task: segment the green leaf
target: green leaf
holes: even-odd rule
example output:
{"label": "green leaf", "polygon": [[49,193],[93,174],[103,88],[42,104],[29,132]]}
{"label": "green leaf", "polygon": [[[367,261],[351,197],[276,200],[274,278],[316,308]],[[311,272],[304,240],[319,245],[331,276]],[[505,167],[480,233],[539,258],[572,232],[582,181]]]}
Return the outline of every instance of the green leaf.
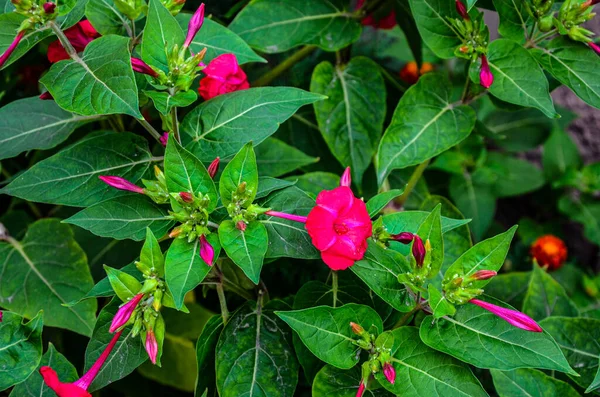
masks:
{"label": "green leaf", "polygon": [[76,381],[79,377],[75,368],[62,354],[57,351],[52,343],[49,343],[47,352],[42,356],[41,361],[37,369],[23,382],[15,386],[10,394],[10,397],[55,397],[56,395],[44,382],[39,370],[43,366],[48,366],[55,370],[61,382],[66,383],[70,383]]}
{"label": "green leaf", "polygon": [[[449,267],[444,276],[444,283],[451,281],[455,275],[466,278],[481,270],[488,270],[499,271],[503,264],[509,250],[512,239],[517,228],[516,224],[507,231],[486,240],[480,242],[468,250]],[[475,280],[470,283],[470,288],[482,288],[490,282],[489,278],[488,280]]]}
{"label": "green leaf", "polygon": [[226,207],[234,200],[233,196],[237,191],[239,186],[244,182],[246,183],[245,191],[247,196],[242,205],[248,205],[253,202],[258,190],[258,172],[256,158],[251,142],[243,147],[229,163],[224,169],[219,181],[219,190],[222,202]]}
{"label": "green leaf", "polygon": [[499,33],[504,37],[520,43],[524,42],[532,18],[526,7],[526,3],[516,0],[493,0],[494,6],[499,15],[500,20]]}
{"label": "green leaf", "polygon": [[543,320],[545,318],[552,316],[579,317],[579,311],[575,305],[567,295],[563,287],[555,280],[543,269],[535,264],[523,305],[523,312],[537,321]]}
{"label": "green leaf", "polygon": [[268,247],[268,234],[266,228],[262,223],[255,221],[248,223],[245,231],[238,230],[235,224],[232,220],[228,220],[220,224],[218,232],[220,242],[228,257],[243,270],[247,277],[258,285],[260,278],[260,274]]}
{"label": "green leaf", "polygon": [[309,156],[294,147],[274,138],[268,138],[255,148],[259,175],[277,177],[288,173],[310,164],[317,162],[320,159]]}
{"label": "green leaf", "polygon": [[448,18],[458,18],[454,3],[443,0],[409,0],[412,13],[421,36],[426,45],[439,57],[443,59],[447,59],[454,58],[454,51],[462,42],[457,36]]}
{"label": "green leaf", "polygon": [[[390,234],[397,234],[405,231],[414,233],[418,233],[418,228],[431,213],[428,211],[400,211],[383,216],[384,226]],[[446,233],[469,223],[470,219],[454,219],[443,216],[441,218],[441,225],[442,233]]]}
{"label": "green leaf", "polygon": [[587,46],[582,43],[573,41],[565,37],[560,36],[549,42],[546,48],[538,47],[530,50],[534,57],[542,66],[546,70],[555,78],[563,84],[569,87],[577,96],[590,105],[596,108],[600,108],[600,72],[597,67],[597,55]]}
{"label": "green leaf", "polygon": [[0,160],[13,157],[23,152],[35,149],[50,149],[66,140],[75,129],[96,118],[91,116],[79,116],[64,111],[53,101],[44,101],[35,97],[13,101],[0,109]]}
{"label": "green leaf", "polygon": [[145,62],[166,72],[169,72],[168,61],[170,50],[176,45],[181,48],[185,39],[184,33],[176,19],[173,17],[160,0],[149,0],[148,14],[142,40],[141,50],[142,58]]}
{"label": "green leaf", "polygon": [[432,246],[431,257],[431,269],[429,273],[430,277],[438,273],[441,269],[444,258],[444,243],[442,235],[441,208],[441,204],[438,204],[421,224],[418,229],[417,233],[425,242],[429,240]]}
{"label": "green leaf", "polygon": [[531,277],[531,272],[511,272],[509,273],[501,274],[494,277],[485,289],[486,294],[494,297],[502,301],[507,303],[516,308],[522,308],[525,297],[528,290]]}
{"label": "green leaf", "polygon": [[566,215],[571,219],[584,225],[584,236],[596,245],[600,245],[600,222],[598,221],[600,218],[600,204],[597,199],[583,195],[582,194],[579,198],[566,195],[560,198],[558,205],[560,212]]}
{"label": "green leaf", "polygon": [[42,342],[43,312],[39,313],[29,321],[25,323],[24,318],[14,313],[6,312],[0,312],[4,315],[0,324],[0,335],[2,335],[2,347],[0,347],[0,361],[2,365],[0,372],[0,392],[27,379],[37,367],[42,357]]}
{"label": "green leaf", "polygon": [[139,293],[142,288],[140,281],[135,277],[119,270],[111,268],[111,267],[104,265],[104,269],[113,290],[122,302],[128,302],[131,298]]}
{"label": "green leaf", "polygon": [[600,320],[589,318],[548,317],[539,323],[556,341],[560,347],[570,365],[577,369],[578,377],[576,373],[571,373],[571,379],[581,387],[586,388],[592,384],[597,382],[595,379],[599,366],[600,356],[600,347],[597,342],[600,338]]}
{"label": "green leaf", "polygon": [[[183,305],[184,298],[186,293],[192,290],[202,282],[211,269],[211,267],[203,261],[199,254],[200,250],[199,240],[197,239],[190,243],[184,238],[179,238],[174,240],[166,254],[165,265],[165,280],[173,296],[177,309],[180,310]],[[215,258],[217,258],[220,250],[216,234],[212,233],[205,237],[215,250]]]}
{"label": "green leaf", "polygon": [[429,304],[433,312],[434,318],[438,319],[442,317],[455,314],[456,308],[444,297],[440,291],[431,284],[428,284],[428,296]]}
{"label": "green leaf", "polygon": [[263,198],[268,196],[272,193],[276,191],[281,190],[294,185],[294,182],[284,180],[270,177],[259,177],[259,186],[257,194],[255,199]]}
{"label": "green leaf", "polygon": [[561,128],[555,125],[548,140],[544,143],[542,161],[544,173],[548,179],[553,180],[557,179],[571,169],[578,169],[582,164],[582,160],[578,148],[570,136]]}
{"label": "green leaf", "polygon": [[519,369],[512,371],[504,371],[490,370],[493,379],[494,385],[500,397],[535,397],[554,396],[577,397],[581,395],[567,383],[549,376],[540,371],[532,369]]}
{"label": "green leaf", "polygon": [[114,0],[97,0],[93,1],[88,1],[85,10],[85,16],[97,31],[102,35],[115,34],[125,36],[131,36],[130,22],[127,16],[126,16],[117,9]]}
{"label": "green leaf", "polygon": [[[269,245],[266,254],[266,258],[290,257],[304,259],[316,259],[320,257],[319,253],[312,244],[311,239],[303,224],[297,222],[275,217],[268,216],[265,220],[259,221],[265,225],[268,235]],[[304,192],[296,187],[289,187],[271,195],[260,205],[263,207],[303,216],[307,216],[315,205],[315,201]]]}
{"label": "green leaf", "polygon": [[[88,389],[90,393],[100,389],[111,383],[123,378],[132,372],[148,358],[140,336],[132,337],[130,325],[123,330],[122,334],[116,343],[110,355],[100,370],[98,374]],[[114,298],[108,305],[103,308],[99,315],[92,335],[86,349],[85,358],[85,372],[89,369],[100,356],[115,335],[108,332],[113,318],[117,311],[121,303],[119,299]]]}
{"label": "green leaf", "polygon": [[[4,53],[11,44],[16,36],[18,30],[20,26],[27,17],[12,11],[0,15],[0,53]],[[51,31],[48,28],[43,30],[34,30],[25,34],[18,46],[0,69],[4,69],[19,59],[38,43],[51,35]]]}
{"label": "green leaf", "polygon": [[[357,366],[348,370],[342,370],[330,365],[326,365],[317,373],[312,386],[312,397],[355,397],[362,379],[361,367]],[[371,388],[367,387],[362,396],[367,397],[390,397],[394,395],[370,381],[369,386],[374,386]]]}
{"label": "green leaf", "polygon": [[[465,362],[480,368],[507,370],[522,368],[537,368],[560,371],[566,373],[575,374],[561,351],[559,346],[548,332],[531,332],[514,327],[504,320],[476,305],[468,303],[458,307],[455,317],[447,317],[434,321],[433,316],[428,316],[421,322],[420,336],[424,343],[435,349],[453,356]],[[504,307],[511,307],[486,296],[485,300]]]}
{"label": "green leaf", "polygon": [[0,300],[2,307],[20,314],[27,318],[34,318],[41,309],[45,312],[45,325],[68,329],[88,337],[92,332],[97,305],[95,300],[89,300],[74,307],[66,307],[62,305],[81,297],[93,287],[93,281],[87,263],[86,256],[73,237],[73,233],[69,226],[62,224],[56,219],[42,219],[30,225],[25,237],[20,242],[11,238],[6,242],[0,242],[0,285]]}
{"label": "green leaf", "polygon": [[[450,103],[451,86],[447,79],[440,74],[434,73],[428,73],[420,78],[417,84],[411,87],[402,97],[395,111],[391,122],[380,143],[377,156],[377,165],[378,181],[380,185],[392,170],[419,164],[439,154],[460,142],[468,136],[473,129],[475,122],[475,113],[471,107]],[[418,0],[424,4],[431,0]]]}
{"label": "green leaf", "polygon": [[232,397],[260,395],[265,397],[288,396],[293,396],[298,380],[298,366],[291,343],[291,333],[286,325],[273,312],[290,307],[280,301],[272,301],[264,307],[253,302],[248,302],[235,312],[231,317],[222,332],[216,350],[216,371],[218,392],[221,397]]}
{"label": "green leaf", "polygon": [[375,217],[378,213],[382,210],[393,200],[403,194],[404,189],[393,189],[378,194],[371,198],[366,204],[367,210],[371,218]]}
{"label": "green leaf", "polygon": [[129,46],[129,38],[112,35],[108,35],[94,40],[86,47],[82,58],[76,60],[63,60],[53,65],[40,81],[49,91],[58,105],[64,109],[82,115],[125,114],[141,119],[142,115],[139,110],[137,87],[131,66]]}
{"label": "green leaf", "polygon": [[178,107],[183,108],[188,106],[195,102],[198,98],[198,94],[194,90],[185,91],[181,91],[172,96],[167,92],[163,91],[143,90],[143,91],[153,102],[155,107],[162,115],[167,116],[171,110],[172,107]]}
{"label": "green leaf", "polygon": [[394,385],[387,381],[382,372],[378,372],[375,377],[386,389],[399,396],[413,397],[426,396],[467,396],[471,397],[480,396],[488,396],[477,379],[470,370],[468,366],[451,357],[433,350],[421,342],[418,329],[413,327],[402,327],[391,331],[394,343],[390,353],[393,357],[392,364],[396,371],[396,379]]}
{"label": "green leaf", "polygon": [[[508,39],[499,39],[491,42],[488,47],[488,62],[495,80],[489,89],[490,93],[497,98],[510,103],[526,107],[531,107],[539,109],[547,116],[553,118],[558,116],[549,93],[549,87],[548,82],[542,70],[530,53],[520,45]],[[470,77],[474,82],[479,83],[479,74],[480,66],[478,62],[472,64],[470,70]]]}
{"label": "green leaf", "polygon": [[383,332],[383,324],[378,314],[370,307],[351,303],[337,308],[322,306],[300,310],[290,311],[279,311],[275,313],[295,331],[313,354],[323,361],[341,369],[351,369],[359,360],[357,353],[360,349],[353,343],[356,337],[353,333],[349,323],[354,322],[359,324],[368,331],[373,326],[376,334]]}
{"label": "green leaf", "polygon": [[199,197],[206,194],[210,200],[207,209],[209,213],[216,208],[218,198],[215,184],[202,162],[184,148],[174,139],[169,139],[167,145],[164,162],[165,172],[165,178],[169,192],[173,193],[186,192],[191,193]]}
{"label": "green leaf", "polygon": [[97,177],[104,175],[120,176],[134,183],[142,177],[155,159],[151,157],[146,140],[139,136],[128,133],[103,133],[82,140],[47,159],[41,161],[16,178],[0,192],[30,201],[61,205],[84,207],[115,197],[130,194],[108,186]]}
{"label": "green leaf", "polygon": [[450,180],[449,187],[450,196],[460,211],[466,216],[472,219],[470,228],[476,240],[480,240],[484,235],[491,223],[496,209],[496,200],[489,185],[480,184],[473,180],[472,175],[466,174],[464,175],[453,175]]}
{"label": "green leaf", "polygon": [[[169,217],[167,209],[153,202],[147,197],[137,194],[104,201],[84,209],[63,222],[78,226],[102,237],[109,237],[117,239],[131,239],[135,241],[142,241],[146,235],[146,228],[150,228],[156,235],[163,236],[175,224]],[[107,186],[106,189],[113,189]]]}
{"label": "green leaf", "polygon": [[160,278],[164,277],[165,258],[158,241],[152,231],[148,228],[146,231],[146,236],[144,244],[140,253],[140,262],[138,265],[149,268],[150,271],[155,272]]}
{"label": "green leaf", "polygon": [[507,151],[514,152],[520,152],[533,149],[545,142],[549,135],[551,130],[553,121],[545,116],[541,111],[531,108],[525,108],[518,110],[497,110],[485,116],[484,121],[485,127],[492,133],[491,137],[498,146]]}
{"label": "green leaf", "polygon": [[313,44],[327,51],[334,51],[342,49],[357,40],[362,30],[360,25],[351,12],[344,10],[345,2],[338,0],[308,0],[300,2],[293,0],[256,0],[244,8],[236,17],[229,27],[252,47],[262,52],[269,53],[279,53],[304,44]]}
{"label": "green leaf", "polygon": [[[223,54],[234,54],[237,60],[240,65],[250,62],[268,62],[263,58],[256,54],[244,40],[227,28],[216,22],[210,19],[205,19],[201,29],[194,38],[190,46],[190,50],[194,53],[198,53],[205,48],[207,49],[204,59],[209,61]],[[180,13],[175,17],[183,30],[187,30],[188,25],[192,15],[185,13]]]}
{"label": "green leaf", "polygon": [[209,389],[214,391],[215,369],[215,356],[216,348],[219,338],[224,327],[223,321],[221,315],[215,315],[205,324],[201,334],[197,340],[196,349],[197,368],[198,372],[197,377],[197,381],[195,389],[195,395],[199,395],[204,390]]}
{"label": "green leaf", "polygon": [[246,144],[252,141],[255,146],[259,144],[276,131],[282,123],[294,114],[300,107],[322,99],[322,96],[291,87],[263,87],[249,89],[218,96],[201,104],[188,113],[182,122],[180,127],[183,145],[203,162],[209,162],[219,155],[224,160],[235,154]]}
{"label": "green leaf", "polygon": [[495,178],[492,184],[492,192],[497,198],[516,196],[531,192],[537,190],[542,187],[545,183],[543,172],[539,168],[528,161],[504,155],[496,152],[492,152],[487,155],[485,166],[487,170],[491,171],[491,175]]}
{"label": "green leaf", "polygon": [[320,131],[331,151],[343,167],[351,166],[352,175],[357,185],[361,185],[362,176],[371,163],[381,136],[386,110],[386,91],[384,82],[379,70],[379,66],[373,61],[365,57],[355,57],[348,64],[335,66],[326,60],[315,67],[310,86],[311,92],[324,95],[328,98],[314,104],[316,116]]}

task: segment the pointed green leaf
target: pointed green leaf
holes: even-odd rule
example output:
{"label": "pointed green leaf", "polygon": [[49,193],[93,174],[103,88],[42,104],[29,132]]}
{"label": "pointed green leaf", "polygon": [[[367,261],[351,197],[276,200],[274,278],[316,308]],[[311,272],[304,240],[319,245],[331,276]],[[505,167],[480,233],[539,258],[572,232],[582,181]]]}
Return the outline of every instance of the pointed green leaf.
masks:
{"label": "pointed green leaf", "polygon": [[431,284],[428,284],[428,296],[429,304],[433,312],[434,318],[438,319],[442,317],[450,315],[451,316],[456,313],[456,308],[444,297],[440,291]]}
{"label": "pointed green leaf", "polygon": [[534,268],[525,297],[523,305],[523,312],[538,321],[551,316],[579,317],[579,311],[575,305],[567,295],[563,287],[543,269],[535,263]]}
{"label": "pointed green leaf", "polygon": [[579,153],[579,149],[567,132],[555,125],[549,137],[544,144],[542,161],[544,173],[548,179],[553,180],[557,179],[571,169],[578,169],[582,164],[582,159]]}
{"label": "pointed green leaf", "polygon": [[153,102],[155,107],[162,115],[167,116],[173,107],[178,107],[183,108],[188,106],[195,102],[198,98],[198,94],[192,90],[179,92],[172,97],[168,92],[163,91],[143,90],[144,94],[148,96]]}
{"label": "pointed green leaf", "polygon": [[258,172],[255,153],[251,143],[247,143],[235,156],[224,169],[219,181],[219,190],[222,203],[226,206],[233,201],[232,195],[237,191],[239,186],[244,182],[246,183],[245,191],[248,196],[244,202],[244,205],[248,205],[253,202],[258,190]]}
{"label": "pointed green leaf", "polygon": [[501,274],[494,277],[485,289],[486,294],[494,297],[518,309],[522,308],[525,297],[528,290],[531,277],[531,272],[511,272],[509,273]]}
{"label": "pointed green leaf", "polygon": [[494,385],[500,397],[536,397],[553,396],[576,397],[581,396],[574,388],[567,383],[549,376],[540,371],[532,369],[519,369],[512,371],[504,371],[490,370],[493,379]]}
{"label": "pointed green leaf", "polygon": [[409,0],[396,0],[395,5],[396,19],[406,38],[414,59],[421,66],[423,59],[423,42],[418,30],[417,26],[410,7]]}
{"label": "pointed green leaf", "polygon": [[437,56],[443,59],[447,59],[454,58],[454,54],[455,48],[463,43],[456,34],[448,18],[458,18],[459,16],[456,11],[454,2],[443,0],[410,0],[410,5],[417,27],[424,42]]}
{"label": "pointed green leaf", "polygon": [[88,20],[101,35],[115,34],[125,36],[127,35],[132,36],[130,21],[127,16],[120,12],[117,8],[114,0],[96,0],[94,1],[88,1],[85,10],[85,15]]}
{"label": "pointed green leaf", "polygon": [[142,288],[142,285],[138,279],[133,276],[119,270],[111,268],[111,267],[104,265],[104,269],[112,288],[115,293],[123,302],[127,302],[134,296],[138,294]]}
{"label": "pointed green leaf", "polygon": [[[326,365],[317,373],[312,386],[312,397],[356,397],[359,386],[361,382],[362,376],[360,365],[348,370],[342,370],[330,365]],[[394,395],[382,388],[376,383],[371,381],[369,385],[362,396],[367,397],[390,397]]]}
{"label": "pointed green leaf", "polygon": [[495,7],[500,19],[499,33],[504,37],[520,43],[524,42],[528,30],[533,18],[529,13],[526,7],[526,3],[516,0],[493,0],[494,7]]}
{"label": "pointed green leaf", "polygon": [[580,197],[572,197],[569,195],[565,195],[560,198],[558,205],[560,212],[566,215],[571,219],[584,225],[584,236],[596,245],[600,245],[600,222],[598,221],[600,218],[600,204],[597,199],[582,194]]}
{"label": "pointed green leaf", "polygon": [[[430,214],[430,211],[403,211],[385,215],[383,217],[384,224],[387,230],[391,234],[396,234],[407,231],[408,232],[417,233],[419,227]],[[470,219],[454,219],[442,216],[441,219],[442,233],[446,233],[469,223]]]}
{"label": "pointed green leaf", "polygon": [[442,235],[441,208],[441,204],[438,204],[421,224],[418,229],[417,233],[425,243],[429,239],[432,249],[431,254],[431,269],[429,273],[430,276],[437,274],[441,269],[444,258],[444,243]]}
{"label": "pointed green leaf", "polygon": [[522,195],[539,189],[545,184],[544,174],[538,167],[527,161],[498,153],[488,153],[486,161],[485,168],[490,171],[493,178],[492,191],[495,196],[499,198]]}
{"label": "pointed green leaf", "polygon": [[246,230],[242,231],[238,229],[233,221],[228,220],[220,224],[218,232],[220,242],[228,257],[243,270],[247,277],[258,285],[260,278],[260,274],[267,249],[268,249],[268,234],[266,228],[262,223],[254,221],[247,224]]}
{"label": "pointed green leaf", "polygon": [[165,258],[158,241],[155,236],[148,227],[146,230],[146,238],[140,254],[140,258],[141,266],[148,267],[150,271],[155,272],[160,277],[164,277],[164,270]]}
{"label": "pointed green leaf", "polygon": [[160,0],[149,0],[148,14],[142,40],[141,50],[142,58],[145,62],[166,72],[169,72],[168,61],[169,54],[172,48],[176,45],[181,48],[185,39],[184,33],[177,20],[173,17]]}
{"label": "pointed green leaf", "polygon": [[382,210],[393,200],[403,194],[404,189],[393,189],[378,194],[371,198],[366,204],[367,210],[371,218],[375,217],[378,213]]}

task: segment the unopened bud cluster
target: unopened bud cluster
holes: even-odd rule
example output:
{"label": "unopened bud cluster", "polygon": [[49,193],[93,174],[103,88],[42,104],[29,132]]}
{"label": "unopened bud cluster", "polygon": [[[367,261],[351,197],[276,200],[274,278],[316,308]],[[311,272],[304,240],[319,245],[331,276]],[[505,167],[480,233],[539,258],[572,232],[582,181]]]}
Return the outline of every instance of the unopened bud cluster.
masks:
{"label": "unopened bud cluster", "polygon": [[480,270],[468,276],[460,276],[456,274],[450,279],[444,280],[443,288],[446,299],[450,302],[456,304],[464,304],[468,302],[472,299],[480,295],[484,292],[482,289],[472,286],[475,281],[488,280],[497,275],[497,271],[487,270]]}
{"label": "unopened bud cluster", "polygon": [[270,208],[263,208],[252,203],[252,199],[254,196],[254,192],[248,188],[246,182],[242,182],[232,194],[231,201],[227,206],[227,210],[231,218],[236,225],[236,228],[241,231],[245,231],[248,223],[256,220],[257,216],[266,213]]}
{"label": "unopened bud cluster", "polygon": [[379,337],[372,333],[367,331],[360,325],[350,321],[350,326],[353,333],[361,339],[353,341],[357,346],[369,353],[369,359],[362,364],[362,377],[361,384],[366,384],[369,377],[382,371],[387,380],[393,384],[395,383],[396,373],[391,361],[391,348],[393,345],[393,339],[390,334],[383,335]]}
{"label": "unopened bud cluster", "polygon": [[470,17],[464,4],[461,0],[455,0],[455,5],[459,18],[448,18],[448,20],[459,37],[462,41],[462,44],[456,48],[455,53],[457,57],[469,59],[475,61],[481,55],[486,53],[488,42],[488,33],[487,28],[483,20],[482,13],[473,18]]}
{"label": "unopened bud cluster", "polygon": [[562,3],[557,13],[553,11],[554,0],[532,0],[524,2],[529,12],[538,22],[538,27],[541,32],[549,32],[555,28],[559,34],[568,36],[572,40],[588,43],[592,42],[593,32],[580,26],[591,19],[596,15],[593,11],[593,6],[598,2],[595,0],[589,0],[582,2],[575,0],[567,0]]}
{"label": "unopened bud cluster", "polygon": [[174,211],[170,211],[170,216],[181,224],[173,229],[168,236],[175,238],[186,238],[189,243],[203,235],[209,234],[208,225],[209,214],[207,209],[210,203],[210,199],[208,195],[196,194],[189,192],[172,193],[172,201]]}
{"label": "unopened bud cluster", "polygon": [[41,25],[56,18],[58,14],[58,9],[56,0],[51,1],[49,0],[10,0],[15,7],[15,12],[24,16],[27,17],[21,24],[17,32],[25,32],[34,29],[37,25]]}

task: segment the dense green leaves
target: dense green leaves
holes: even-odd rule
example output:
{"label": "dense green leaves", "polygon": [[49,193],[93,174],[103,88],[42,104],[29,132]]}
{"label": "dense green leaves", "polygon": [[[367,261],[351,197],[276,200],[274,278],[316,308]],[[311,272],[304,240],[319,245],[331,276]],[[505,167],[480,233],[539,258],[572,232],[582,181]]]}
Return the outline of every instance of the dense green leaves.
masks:
{"label": "dense green leaves", "polygon": [[27,379],[32,372],[37,368],[42,356],[42,340],[43,314],[39,313],[31,320],[26,322],[23,317],[11,312],[1,312],[3,316],[0,325],[0,392]]}
{"label": "dense green leaves", "polygon": [[44,310],[46,325],[68,329],[87,336],[91,334],[95,320],[96,304],[95,300],[87,300],[73,307],[66,307],[62,305],[81,298],[93,285],[85,254],[74,239],[72,230],[55,219],[42,219],[31,225],[22,241],[11,239],[6,242],[0,242],[0,298],[1,306],[20,314],[27,318],[34,318],[40,310]]}
{"label": "dense green leaves", "polygon": [[363,174],[369,166],[377,148],[382,131],[386,108],[386,89],[377,64],[366,57],[353,58],[347,65],[334,65],[326,61],[319,64],[314,70],[311,82],[311,92],[327,95],[327,99],[314,103],[316,115],[320,130],[331,151],[343,167],[351,166],[352,175],[357,184],[361,184]]}
{"label": "dense green leaves", "polygon": [[492,370],[491,372],[496,390],[500,397],[533,397],[556,396],[574,397],[581,396],[575,389],[565,382],[553,378],[540,371],[531,369],[518,369],[513,371],[504,371]]}
{"label": "dense green leaves", "polygon": [[404,191],[403,189],[393,189],[378,194],[370,199],[366,204],[367,210],[371,218],[375,217],[378,213],[386,207],[391,201],[400,196],[401,196]]}
{"label": "dense green leaves", "polygon": [[[434,73],[428,73],[420,78],[418,83],[409,89],[402,97],[395,111],[391,122],[380,143],[377,156],[378,163],[377,170],[380,185],[392,170],[418,164],[435,156],[455,145],[467,137],[472,130],[475,122],[475,113],[470,107],[452,103],[450,99],[451,91],[451,86],[444,76]],[[422,1],[425,5],[428,1]]]}
{"label": "dense green leaves", "polygon": [[112,35],[97,38],[86,47],[82,58],[61,61],[53,65],[40,81],[49,91],[58,105],[68,111],[83,115],[113,114],[124,113],[138,118],[142,118],[138,105],[137,87],[131,66],[128,38]]}
{"label": "dense green leaves", "polygon": [[573,220],[582,223],[584,226],[584,233],[585,237],[596,244],[600,244],[600,225],[597,220],[600,219],[600,203],[596,200],[590,197],[583,195],[579,197],[573,197],[566,195],[559,200],[558,206],[561,212],[565,214]]}
{"label": "dense green leaves", "polygon": [[563,287],[540,267],[535,264],[523,305],[523,312],[527,314],[535,320],[539,321],[550,316],[555,316],[576,317],[580,314],[577,308],[567,295]]}
{"label": "dense green leaves", "polygon": [[253,302],[247,302],[231,317],[223,330],[216,349],[216,362],[217,388],[221,397],[237,397],[243,395],[253,396],[259,394],[266,397],[289,397],[293,396],[298,380],[298,364],[291,343],[291,332],[283,322],[274,315],[274,310],[284,310],[289,307],[281,301],[272,301],[264,307]]}
{"label": "dense green leaves", "polygon": [[322,96],[310,93],[296,88],[286,87],[266,87],[244,90],[218,96],[201,104],[190,112],[181,123],[182,141],[185,147],[204,162],[209,162],[218,156],[225,159],[237,153],[243,146],[249,142],[257,145],[275,132],[281,123],[293,115],[299,107],[321,100]]}
{"label": "dense green leaves", "polygon": [[177,21],[164,6],[160,0],[149,0],[148,14],[142,40],[141,49],[142,59],[149,64],[168,72],[168,58],[170,50],[173,46],[177,45],[181,47],[185,38],[184,32]]}
{"label": "dense green leaves", "polygon": [[68,138],[73,131],[87,121],[93,120],[95,116],[80,116],[69,113],[63,110],[53,101],[43,101],[36,97],[18,100],[10,103],[0,109],[0,159],[13,157],[25,151],[36,149],[48,149],[54,147]]}
{"label": "dense green leaves", "polygon": [[[246,206],[252,203],[258,190],[258,173],[256,157],[251,143],[247,143],[224,169],[219,181],[219,189],[221,200],[226,207],[233,201],[237,206],[239,201]],[[236,193],[245,199],[243,200],[233,198]],[[245,182],[245,187],[240,192],[241,185]]]}
{"label": "dense green leaves", "polygon": [[249,279],[258,285],[260,278],[260,274],[265,256],[268,246],[268,234],[265,225],[259,222],[254,221],[249,223],[244,231],[239,230],[233,221],[227,220],[220,224],[218,232],[220,243],[227,254],[244,272]]}
{"label": "dense green leaves", "polygon": [[353,343],[355,336],[349,324],[353,322],[361,325],[366,330],[372,329],[375,334],[382,332],[383,326],[380,317],[374,310],[367,306],[354,304],[347,304],[338,308],[324,306],[292,311],[280,311],[275,313],[299,335],[303,342],[315,356],[327,363],[342,369],[352,368],[359,360],[357,353],[360,349]]}
{"label": "dense green leaves", "polygon": [[121,196],[126,193],[108,186],[97,177],[104,175],[120,176],[134,183],[142,177],[156,159],[151,157],[146,140],[139,136],[127,133],[99,133],[91,137],[84,139],[53,156],[38,163],[16,178],[0,192],[32,201],[75,206],[88,206],[117,196]]}
{"label": "dense green leaves", "polygon": [[443,59],[453,58],[455,49],[463,42],[457,37],[451,24],[447,18],[458,18],[459,16],[455,9],[455,3],[443,0],[410,0],[410,6],[418,29],[425,44],[439,57]]}
{"label": "dense green leaves", "polygon": [[582,160],[576,145],[570,136],[557,125],[552,131],[550,136],[544,144],[542,162],[545,176],[552,180],[556,179],[571,169],[577,169],[581,165]]}
{"label": "dense green leaves", "polygon": [[245,7],[238,15],[229,27],[251,46],[260,51],[268,53],[275,53],[284,52],[294,47],[304,44],[313,44],[327,51],[334,51],[344,48],[358,39],[361,31],[360,25],[350,11],[343,9],[348,6],[343,0],[308,0],[300,2],[293,0],[257,0]]}

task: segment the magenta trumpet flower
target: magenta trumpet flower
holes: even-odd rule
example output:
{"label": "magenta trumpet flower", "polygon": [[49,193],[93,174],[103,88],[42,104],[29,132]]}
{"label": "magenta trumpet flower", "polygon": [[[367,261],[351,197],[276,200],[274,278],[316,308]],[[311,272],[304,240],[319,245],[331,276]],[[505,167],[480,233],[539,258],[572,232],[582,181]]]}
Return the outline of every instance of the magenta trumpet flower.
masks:
{"label": "magenta trumpet flower", "polygon": [[144,189],[132,183],[121,177],[113,176],[99,176],[100,181],[101,180],[110,186],[115,188],[121,190],[129,191],[137,193],[144,194]]}
{"label": "magenta trumpet flower", "polygon": [[17,35],[11,44],[0,57],[0,68],[4,65],[10,56],[14,51],[24,36],[24,32],[22,31],[17,34]]}
{"label": "magenta trumpet flower", "polygon": [[201,235],[199,239],[200,243],[200,249],[199,254],[203,261],[207,263],[210,267],[211,266],[213,265],[214,255],[215,254],[214,249],[210,243],[208,241],[205,236],[206,235]]}
{"label": "magenta trumpet flower", "polygon": [[483,301],[475,299],[469,300],[469,302],[489,311],[499,317],[516,327],[527,331],[536,332],[543,332],[542,328],[531,318],[523,313],[514,310],[508,309]]}
{"label": "magenta trumpet flower", "polygon": [[166,147],[168,142],[169,134],[168,132],[164,132],[160,138],[160,142],[162,146]]}
{"label": "magenta trumpet flower", "polygon": [[183,45],[185,48],[189,47],[193,40],[196,35],[201,28],[204,20],[204,10],[205,6],[203,2],[196,11],[192,17],[188,25],[188,30],[187,35],[185,41]]}
{"label": "magenta trumpet flower", "polygon": [[121,306],[113,318],[109,331],[110,333],[114,332],[125,325],[129,320],[144,295],[142,294],[136,294],[132,299]]}
{"label": "magenta trumpet flower", "polygon": [[480,80],[480,85],[487,89],[490,88],[493,83],[494,79],[494,77],[490,69],[487,58],[485,55],[481,55],[481,59]]}
{"label": "magenta trumpet flower", "polygon": [[426,251],[422,240],[419,236],[415,234],[412,249],[412,253],[416,261],[418,267],[422,267],[425,257]]}

